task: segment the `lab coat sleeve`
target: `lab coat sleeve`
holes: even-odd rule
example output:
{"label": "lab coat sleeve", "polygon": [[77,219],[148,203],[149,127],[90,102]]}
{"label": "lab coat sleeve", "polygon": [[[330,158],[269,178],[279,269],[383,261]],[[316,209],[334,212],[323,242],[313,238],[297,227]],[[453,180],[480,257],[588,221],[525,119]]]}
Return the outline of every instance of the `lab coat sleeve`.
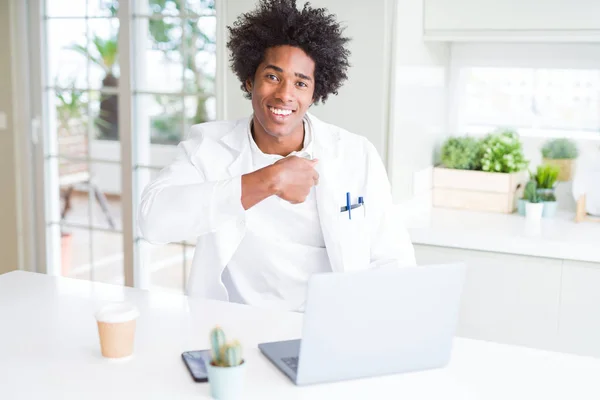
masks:
{"label": "lab coat sleeve", "polygon": [[194,147],[191,142],[187,141],[179,144],[175,161],[160,172],[158,176],[145,189],[142,194],[138,218],[141,235],[149,242],[159,244],[177,242],[200,236],[206,233],[215,231],[228,222],[245,217],[245,211],[241,202],[241,176],[215,181],[207,181],[201,169],[194,165],[190,156]]}
{"label": "lab coat sleeve", "polygon": [[366,211],[370,225],[371,237],[371,266],[374,267],[396,261],[399,266],[416,266],[416,261],[413,246],[398,206],[394,205],[392,201],[391,188],[384,165],[375,148],[371,143],[367,142],[368,163],[367,188],[367,195],[365,199]]}

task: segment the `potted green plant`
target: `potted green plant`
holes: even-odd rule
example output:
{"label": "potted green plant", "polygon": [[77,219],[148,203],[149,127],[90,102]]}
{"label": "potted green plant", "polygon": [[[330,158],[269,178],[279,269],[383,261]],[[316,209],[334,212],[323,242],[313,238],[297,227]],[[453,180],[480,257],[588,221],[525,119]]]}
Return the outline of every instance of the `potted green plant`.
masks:
{"label": "potted green plant", "polygon": [[560,168],[560,172],[558,176],[558,181],[568,181],[572,179],[574,171],[574,160],[578,157],[579,153],[576,143],[572,140],[564,138],[548,140],[541,149],[542,153],[544,164],[556,165]]}
{"label": "potted green plant", "polygon": [[499,130],[489,134],[484,139],[478,139],[467,136],[448,138],[443,144],[441,150],[441,164],[433,168],[433,206],[438,207],[459,208],[472,210],[511,213],[515,210],[518,198],[522,193],[524,185],[527,180],[526,168],[528,163],[524,156],[521,142],[517,132],[510,130]]}
{"label": "potted green plant", "polygon": [[212,353],[212,359],[207,368],[209,384],[212,397],[219,400],[229,400],[241,398],[243,387],[245,371],[245,363],[242,357],[242,349],[239,341],[226,342],[226,338],[223,330],[217,325],[210,333],[210,338]]}
{"label": "potted green plant", "polygon": [[442,146],[441,157],[442,164],[445,168],[465,170],[481,170],[481,159],[482,157],[480,140],[469,136],[463,137],[452,137],[447,139]]}
{"label": "potted green plant", "polygon": [[509,129],[501,129],[489,135],[482,141],[482,152],[483,154],[481,162],[483,171],[501,173],[511,173],[524,170],[528,166],[528,162],[525,158],[522,147],[519,135],[516,131]]}
{"label": "potted green plant", "polygon": [[531,221],[536,222],[540,221],[542,217],[544,204],[541,201],[540,197],[537,192],[537,184],[535,180],[531,180],[526,184],[524,192],[524,196],[526,200],[526,216],[527,220]]}
{"label": "potted green plant", "polygon": [[534,177],[537,185],[537,193],[544,205],[543,216],[546,217],[552,217],[556,214],[557,204],[555,193],[555,187],[560,171],[560,167],[556,165],[544,164],[537,167],[536,173]]}

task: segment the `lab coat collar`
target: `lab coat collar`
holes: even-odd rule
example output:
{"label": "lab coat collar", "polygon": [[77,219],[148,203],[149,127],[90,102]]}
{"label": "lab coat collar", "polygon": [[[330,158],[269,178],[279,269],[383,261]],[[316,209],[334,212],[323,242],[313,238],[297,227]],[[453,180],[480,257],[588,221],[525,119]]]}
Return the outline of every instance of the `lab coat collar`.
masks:
{"label": "lab coat collar", "polygon": [[[229,173],[233,176],[248,172],[251,168],[252,164],[250,143],[248,138],[247,131],[252,116],[237,121],[232,130],[221,138],[221,142],[236,153],[235,158],[228,167]],[[305,117],[312,126],[312,148],[315,158],[331,160],[336,159],[338,154],[337,149],[338,147],[339,135],[327,125],[310,113],[306,113]]]}

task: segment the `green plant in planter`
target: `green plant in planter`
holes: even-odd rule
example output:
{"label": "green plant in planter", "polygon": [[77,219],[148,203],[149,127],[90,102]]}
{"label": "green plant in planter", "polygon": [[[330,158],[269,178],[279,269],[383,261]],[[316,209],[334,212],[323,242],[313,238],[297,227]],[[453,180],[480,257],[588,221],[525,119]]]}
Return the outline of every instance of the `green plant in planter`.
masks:
{"label": "green plant in planter", "polygon": [[542,154],[544,158],[549,159],[574,159],[578,157],[579,152],[577,146],[573,140],[568,139],[564,138],[548,140],[544,145],[542,149]]}
{"label": "green plant in planter", "polygon": [[536,181],[532,180],[530,180],[526,185],[524,191],[524,199],[529,202],[532,203],[539,203],[542,201],[537,191],[537,185]]}
{"label": "green plant in planter", "polygon": [[525,159],[519,135],[516,131],[505,129],[507,130],[499,130],[486,136],[481,143],[482,149],[482,170],[487,172],[510,173],[521,171],[526,168],[529,162]]}
{"label": "green plant in planter", "polygon": [[538,189],[553,189],[557,181],[560,170],[559,166],[544,164],[537,167],[537,172],[535,176],[536,183]]}
{"label": "green plant in planter", "polygon": [[238,366],[243,363],[242,354],[242,349],[241,345],[238,341],[226,342],[224,331],[220,327],[216,326],[210,333],[210,337],[212,352],[212,364],[221,367],[233,367]]}
{"label": "green plant in planter", "polygon": [[467,136],[465,137],[451,137],[446,140],[442,146],[441,153],[441,160],[444,167],[452,169],[473,170],[481,170],[481,158],[482,156],[481,141],[472,137]]}

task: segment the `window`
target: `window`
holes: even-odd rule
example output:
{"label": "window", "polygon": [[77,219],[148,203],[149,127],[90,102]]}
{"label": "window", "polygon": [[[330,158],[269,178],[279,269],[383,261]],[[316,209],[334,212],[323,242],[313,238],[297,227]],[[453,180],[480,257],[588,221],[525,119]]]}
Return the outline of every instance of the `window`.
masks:
{"label": "window", "polygon": [[[40,223],[46,225],[47,271],[54,274],[119,284],[127,283],[146,288],[158,287],[182,291],[190,265],[194,240],[166,246],[151,246],[138,236],[136,221],[136,209],[142,189],[174,157],[176,146],[185,136],[191,125],[216,119],[216,12],[214,0],[76,0],[32,0],[31,10],[44,10],[40,16],[41,35],[33,35],[32,49],[42,49],[40,65],[34,66],[34,74],[39,74],[42,84],[38,87],[40,103],[34,106],[34,113],[42,116],[44,155],[40,163],[44,165],[43,173],[37,179],[43,182],[45,209]],[[42,42],[36,43],[34,38],[42,36]]]}
{"label": "window", "polygon": [[[452,70],[455,90],[453,102],[455,128],[458,132],[475,133],[485,133],[499,126],[510,126],[518,129],[521,134],[535,136],[592,137],[600,138],[600,60],[595,65],[582,61],[590,56],[582,51],[580,59],[574,58],[570,59],[571,65],[565,65],[558,50],[552,60],[551,56],[539,60],[539,52],[550,53],[549,47],[530,46],[532,52],[514,53],[506,45],[493,54],[473,54],[479,47],[464,46],[458,51]],[[497,60],[502,54],[507,54],[503,60]],[[522,49],[523,45],[515,45],[515,49]],[[493,48],[499,45],[489,45]]]}

